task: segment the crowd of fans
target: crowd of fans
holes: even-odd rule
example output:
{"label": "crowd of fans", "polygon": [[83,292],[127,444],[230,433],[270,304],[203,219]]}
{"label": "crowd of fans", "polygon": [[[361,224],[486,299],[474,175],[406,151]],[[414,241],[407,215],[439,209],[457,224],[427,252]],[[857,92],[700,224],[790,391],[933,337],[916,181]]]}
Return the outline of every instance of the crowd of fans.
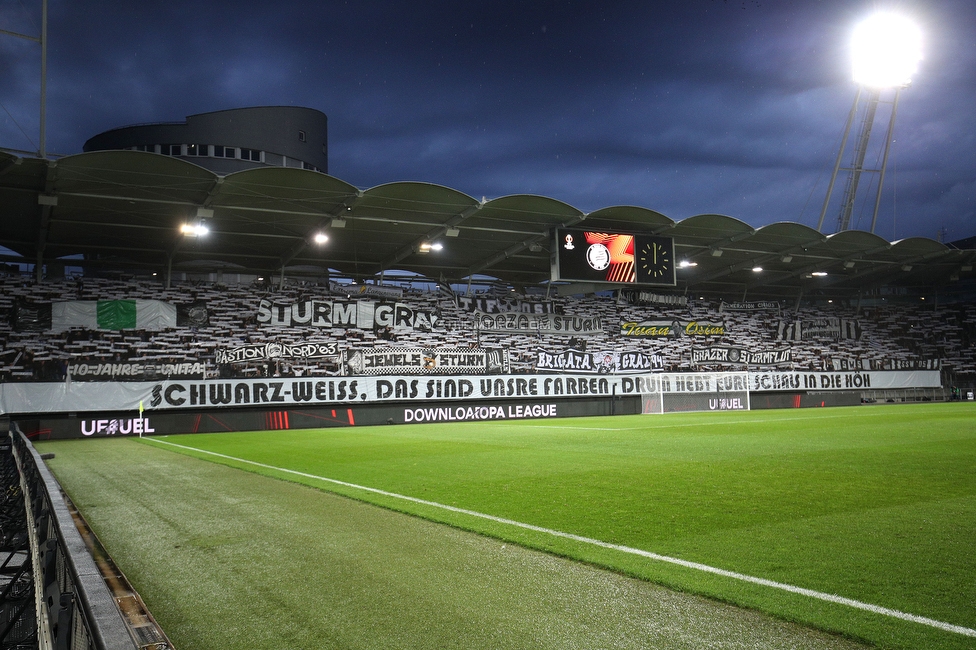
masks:
{"label": "crowd of fans", "polygon": [[[495,333],[476,330],[472,314],[445,293],[404,290],[403,298],[389,299],[438,316],[434,328],[322,328],[303,325],[280,327],[258,322],[258,304],[262,299],[293,304],[312,299],[348,299],[330,294],[328,287],[293,285],[277,290],[269,284],[251,285],[186,284],[167,289],[153,281],[86,278],[37,283],[20,275],[0,276],[0,382],[69,380],[69,365],[83,359],[86,363],[137,363],[169,368],[190,363],[203,364],[206,377],[312,376],[341,374],[343,350],[390,348],[501,348],[507,351],[511,373],[533,372],[540,349],[554,355],[569,349],[592,352],[641,352],[659,357],[666,371],[743,370],[742,364],[694,363],[692,351],[718,345],[756,353],[790,348],[790,359],[779,368],[833,370],[841,363],[863,368],[886,361],[939,361],[952,383],[976,380],[976,304],[874,306],[858,309],[850,305],[780,306],[758,303],[755,309],[728,311],[720,301],[689,300],[687,304],[629,304],[620,296],[557,297],[505,294],[506,301],[533,305],[545,302],[544,310],[560,314],[602,319],[601,331],[571,334]],[[206,324],[158,331],[81,329],[18,331],[10,325],[16,304],[44,304],[68,300],[154,299],[178,304],[205,303],[208,317]],[[332,345],[336,355],[316,358],[276,358],[229,364],[215,362],[216,351],[269,343]],[[665,337],[633,337],[622,334],[621,322],[669,321],[681,327],[691,322],[724,325],[724,333],[701,336],[685,336],[678,326]],[[782,323],[813,323],[831,318],[857,322],[856,334],[784,340]]]}

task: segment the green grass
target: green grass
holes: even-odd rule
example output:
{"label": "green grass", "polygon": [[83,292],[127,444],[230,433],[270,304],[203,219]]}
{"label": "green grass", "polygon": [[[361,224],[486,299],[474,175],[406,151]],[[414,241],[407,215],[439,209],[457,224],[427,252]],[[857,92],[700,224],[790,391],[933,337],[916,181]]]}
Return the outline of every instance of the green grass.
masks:
{"label": "green grass", "polygon": [[[970,628],[976,627],[976,409],[966,404],[950,404],[628,417],[263,432],[163,437],[167,441],[278,467],[367,486],[841,596]],[[715,597],[891,648],[973,648],[976,639],[697,571],[426,506],[198,453],[202,458],[328,490],[602,566],[662,584]]]}
{"label": "green grass", "polygon": [[179,650],[387,649],[613,649],[698,650],[705,648],[852,650],[863,648],[844,639],[692,595],[670,591],[650,583],[303,486],[211,463],[125,438],[44,442],[43,449],[57,451],[50,465]]}

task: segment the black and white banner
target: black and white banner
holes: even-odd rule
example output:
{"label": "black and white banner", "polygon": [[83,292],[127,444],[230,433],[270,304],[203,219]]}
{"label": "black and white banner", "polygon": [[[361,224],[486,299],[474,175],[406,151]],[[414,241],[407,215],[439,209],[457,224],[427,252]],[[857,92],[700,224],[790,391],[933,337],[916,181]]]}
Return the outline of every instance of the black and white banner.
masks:
{"label": "black and white banner", "polygon": [[535,369],[539,372],[567,372],[609,374],[625,373],[631,374],[663,371],[663,357],[659,355],[652,355],[637,351],[617,352],[601,352],[593,353],[570,349],[556,353],[541,349],[537,352]]}
{"label": "black and white banner", "polygon": [[550,301],[528,301],[505,297],[467,296],[460,295],[456,296],[458,308],[463,311],[470,312],[479,312],[487,314],[509,313],[513,312],[522,313],[542,314],[555,313],[554,303]]}
{"label": "black and white banner", "polygon": [[59,332],[74,328],[109,330],[136,329],[155,330],[189,327],[205,327],[209,325],[209,314],[206,302],[198,301],[187,304],[174,304],[153,300],[126,300],[64,301],[49,303],[37,303],[19,300],[14,303],[11,315],[11,325],[15,331],[43,331],[52,330]]}
{"label": "black and white banner", "polygon": [[273,302],[263,298],[259,303],[256,319],[261,324],[280,327],[350,328],[369,329],[390,328],[394,330],[404,330],[429,332],[437,328],[440,318],[436,311],[420,309],[398,302],[376,302],[367,300],[347,301],[314,299],[292,303]]}
{"label": "black and white banner", "polygon": [[940,370],[942,360],[926,358],[904,359],[869,359],[834,357],[827,360],[828,368],[836,371],[859,370]]}
{"label": "black and white banner", "polygon": [[403,290],[398,287],[368,284],[346,284],[335,282],[329,282],[329,288],[331,293],[338,295],[355,296],[355,295],[397,299],[403,297]]}
{"label": "black and white banner", "polygon": [[748,311],[771,310],[779,311],[781,307],[779,302],[775,301],[734,302],[727,302],[721,301],[719,308],[719,312],[728,311]]}
{"label": "black and white banner", "polygon": [[842,371],[828,372],[794,371],[783,372],[771,371],[749,373],[751,391],[772,391],[811,390],[822,391],[872,389],[927,388],[937,388],[941,386],[940,372],[935,370],[918,370],[916,371]]}
{"label": "black and white banner", "polygon": [[780,320],[777,325],[776,339],[795,341],[818,339],[843,339],[860,340],[862,331],[860,324],[856,319],[828,318],[821,319],[807,319],[791,321]]}
{"label": "black and white banner", "polygon": [[745,349],[721,346],[713,346],[706,348],[692,349],[692,364],[704,364],[715,363],[753,365],[771,365],[788,364],[792,362],[792,349],[787,349],[752,352]]}
{"label": "black and white banner", "polygon": [[628,304],[635,305],[662,304],[686,306],[688,302],[687,296],[666,294],[659,294],[643,291],[622,291],[621,296]]}
{"label": "black and white banner", "polygon": [[72,359],[67,365],[67,376],[73,381],[151,381],[164,378],[187,380],[196,380],[205,378],[206,366],[201,362],[172,363],[134,362],[110,362],[91,359]]}
{"label": "black and white banner", "polygon": [[620,326],[620,335],[630,337],[641,337],[660,338],[669,337],[676,338],[680,337],[721,336],[727,334],[726,326],[723,322],[665,320],[623,321]]}
{"label": "black and white banner", "polygon": [[291,344],[275,342],[270,342],[262,344],[249,344],[231,348],[215,349],[214,364],[225,364],[257,362],[275,359],[317,359],[334,357],[338,355],[338,351],[336,342],[322,343],[309,343]]}
{"label": "black and white banner", "polygon": [[429,374],[496,374],[509,372],[508,350],[501,348],[413,348],[392,347],[384,348],[345,350],[343,354],[343,373],[348,376],[375,375]]}
{"label": "black and white banner", "polygon": [[548,314],[537,314],[513,312],[506,313],[490,314],[478,311],[474,313],[476,329],[482,332],[499,333],[518,333],[564,335],[587,336],[599,335],[603,333],[602,319],[598,316],[588,317]]}
{"label": "black and white banner", "polygon": [[268,405],[321,405],[367,403],[416,402],[510,398],[553,398],[604,397],[658,393],[667,394],[784,391],[845,391],[869,389],[931,388],[940,387],[940,371],[920,371],[677,373],[662,373],[638,375],[589,375],[581,374],[424,377],[408,376],[337,378],[251,379],[193,381],[123,382],[33,382],[0,384],[0,414],[51,413],[138,410],[141,401],[149,409],[174,409]]}

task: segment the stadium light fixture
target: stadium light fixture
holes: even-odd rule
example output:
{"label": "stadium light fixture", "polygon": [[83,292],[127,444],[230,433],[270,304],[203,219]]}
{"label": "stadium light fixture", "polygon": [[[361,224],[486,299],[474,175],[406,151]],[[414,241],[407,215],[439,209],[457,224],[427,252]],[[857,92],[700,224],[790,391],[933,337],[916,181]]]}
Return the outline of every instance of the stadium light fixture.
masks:
{"label": "stadium light fixture", "polygon": [[420,245],[419,250],[420,253],[427,253],[431,251],[439,251],[443,249],[443,245],[439,243],[433,243],[425,242]]}
{"label": "stadium light fixture", "polygon": [[329,238],[325,233],[319,232],[314,235],[313,240],[315,244],[321,245],[327,242]]}
{"label": "stadium light fixture", "polygon": [[200,220],[195,223],[185,223],[181,226],[180,231],[184,235],[196,237],[204,237],[209,233],[209,229],[204,221],[205,220]]}
{"label": "stadium light fixture", "polygon": [[855,26],[851,41],[854,81],[870,88],[897,88],[909,85],[922,57],[922,37],[920,28],[906,17],[891,12],[876,12]]}
{"label": "stadium light fixture", "polygon": [[696,262],[694,262],[686,260],[682,260],[679,264],[680,269],[681,268],[686,268],[698,266]]}
{"label": "stadium light fixture", "polygon": [[[893,129],[901,90],[909,86],[922,58],[922,30],[905,16],[883,11],[874,13],[855,26],[851,36],[852,75],[859,88],[851,109],[822,209],[817,229],[821,231],[851,129],[861,104],[864,108],[861,123],[855,143],[852,164],[846,168],[848,179],[838,215],[837,231],[850,229],[861,174],[865,172],[879,173],[871,222],[870,232],[875,232],[889,154],[893,138]],[[864,164],[882,92],[893,97],[889,100],[891,107],[882,151],[880,168],[870,169]]]}
{"label": "stadium light fixture", "polygon": [[757,265],[758,266],[753,267],[752,270],[755,273],[759,273],[763,271],[763,269],[762,267]]}
{"label": "stadium light fixture", "polygon": [[827,272],[822,272],[819,271],[811,273],[812,276],[819,277],[825,277],[828,275]]}

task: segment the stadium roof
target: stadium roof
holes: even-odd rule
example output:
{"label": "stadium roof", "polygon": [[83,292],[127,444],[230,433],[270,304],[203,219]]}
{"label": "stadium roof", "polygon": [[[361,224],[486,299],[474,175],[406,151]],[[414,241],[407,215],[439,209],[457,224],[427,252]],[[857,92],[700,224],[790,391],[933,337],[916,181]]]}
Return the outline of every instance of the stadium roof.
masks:
{"label": "stadium roof", "polygon": [[[706,214],[675,221],[653,210],[630,206],[613,206],[587,213],[554,199],[530,195],[516,195],[481,201],[451,188],[419,182],[396,182],[362,190],[327,174],[294,168],[262,167],[220,176],[190,162],[158,154],[127,150],[89,152],[53,160],[23,158],[0,151],[0,244],[28,259],[5,258],[9,261],[31,262],[83,255],[84,261],[71,260],[67,264],[134,273],[155,271],[279,273],[283,267],[287,276],[326,275],[329,268],[354,279],[371,278],[384,271],[405,270],[436,280],[460,282],[475,274],[520,286],[544,283],[550,276],[550,230],[558,225],[607,231],[646,232],[674,237],[677,258],[696,265],[679,269],[677,287],[645,287],[658,293],[689,292],[756,299],[796,297],[801,292],[843,295],[884,285],[936,288],[971,278],[976,250],[959,250],[922,237],[892,242],[859,230],[825,235],[799,223],[779,222],[756,229],[735,218]],[[212,233],[204,238],[183,237],[178,227],[205,218]],[[322,247],[311,242],[315,232],[325,231],[330,240]],[[442,243],[443,250],[423,252],[423,244]]]}

